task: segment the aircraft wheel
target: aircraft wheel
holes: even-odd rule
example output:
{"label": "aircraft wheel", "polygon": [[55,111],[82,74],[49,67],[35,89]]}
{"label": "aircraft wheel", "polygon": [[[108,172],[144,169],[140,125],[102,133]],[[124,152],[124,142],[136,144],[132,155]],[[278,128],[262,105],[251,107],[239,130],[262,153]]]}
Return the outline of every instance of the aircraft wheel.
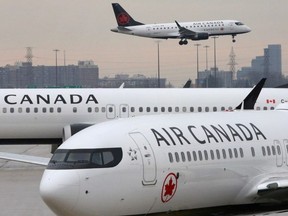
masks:
{"label": "aircraft wheel", "polygon": [[188,41],[186,40],[182,42],[184,43],[182,44],[187,45],[188,43]]}

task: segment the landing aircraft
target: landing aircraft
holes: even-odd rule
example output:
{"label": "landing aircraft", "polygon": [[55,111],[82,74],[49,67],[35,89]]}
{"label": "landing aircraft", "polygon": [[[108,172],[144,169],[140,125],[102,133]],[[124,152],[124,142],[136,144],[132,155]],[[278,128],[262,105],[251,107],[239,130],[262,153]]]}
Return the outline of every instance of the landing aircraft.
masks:
{"label": "landing aircraft", "polygon": [[250,32],[251,30],[248,26],[239,21],[235,20],[216,20],[208,21],[186,22],[180,23],[176,21],[173,23],[149,24],[144,24],[140,22],[136,21],[122,8],[120,4],[116,3],[112,3],[112,5],[118,26],[110,30],[113,32],[144,37],[160,39],[180,39],[179,45],[188,45],[188,39],[195,40],[207,40],[209,37],[214,36],[232,35],[232,41],[235,42],[235,36],[238,34],[242,34]]}
{"label": "landing aircraft", "polygon": [[59,216],[132,215],[145,215],[155,213],[165,213],[220,206],[229,206],[262,203],[271,203],[288,201],[287,191],[288,187],[288,137],[287,133],[288,109],[288,104],[281,104],[273,111],[244,111],[208,113],[154,115],[123,119],[97,124],[79,132],[62,144],[52,157],[43,175],[40,186],[41,197],[53,212]]}
{"label": "landing aircraft", "polygon": [[[58,145],[80,130],[93,124],[120,118],[134,117],[141,115],[148,115],[174,113],[207,112],[212,112],[230,110],[234,109],[249,93],[251,89],[185,89],[180,89],[24,89],[0,89],[0,144],[53,144]],[[267,110],[274,109],[278,103],[283,103],[288,100],[287,90],[279,88],[266,88],[262,90],[255,106],[256,110]]]}

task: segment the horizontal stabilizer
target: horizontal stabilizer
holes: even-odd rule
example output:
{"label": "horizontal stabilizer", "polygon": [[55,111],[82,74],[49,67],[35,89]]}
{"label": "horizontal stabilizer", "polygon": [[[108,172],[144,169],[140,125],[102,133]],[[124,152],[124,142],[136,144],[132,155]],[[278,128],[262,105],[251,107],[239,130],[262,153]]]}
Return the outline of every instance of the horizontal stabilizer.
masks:
{"label": "horizontal stabilizer", "polygon": [[50,158],[41,157],[26,155],[16,154],[12,153],[0,152],[0,159],[2,159],[14,161],[26,163],[38,165],[45,166],[47,166],[50,160]]}

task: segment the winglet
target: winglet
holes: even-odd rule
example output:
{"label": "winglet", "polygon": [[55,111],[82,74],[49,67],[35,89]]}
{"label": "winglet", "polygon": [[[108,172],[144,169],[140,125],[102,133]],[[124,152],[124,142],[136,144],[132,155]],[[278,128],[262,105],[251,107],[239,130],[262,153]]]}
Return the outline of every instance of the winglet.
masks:
{"label": "winglet", "polygon": [[254,106],[263,87],[265,83],[266,79],[267,78],[262,78],[259,82],[247,96],[244,100],[244,101],[239,104],[235,109],[236,110],[242,110],[240,109],[249,110],[254,109]]}
{"label": "winglet", "polygon": [[178,28],[181,29],[182,27],[175,19],[175,22]]}
{"label": "winglet", "polygon": [[185,84],[183,87],[184,88],[190,88],[191,86],[191,84],[192,82],[190,78]]}

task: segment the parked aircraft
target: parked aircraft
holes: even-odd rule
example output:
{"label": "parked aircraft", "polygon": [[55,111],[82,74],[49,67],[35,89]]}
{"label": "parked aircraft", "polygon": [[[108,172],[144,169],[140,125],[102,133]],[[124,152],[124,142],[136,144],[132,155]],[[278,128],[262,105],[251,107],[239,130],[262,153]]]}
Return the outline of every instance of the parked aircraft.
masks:
{"label": "parked aircraft", "polygon": [[243,111],[207,113],[154,115],[123,119],[97,124],[79,132],[62,144],[51,159],[41,181],[40,190],[44,202],[59,216],[132,215],[145,215],[154,213],[178,211],[219,206],[282,202],[287,201],[288,177],[288,137],[287,133],[288,105],[284,104],[273,111]]}
{"label": "parked aircraft", "polygon": [[[60,144],[65,140],[80,130],[90,125],[118,118],[124,118],[145,115],[175,113],[206,112],[212,112],[230,110],[234,109],[245,97],[251,89],[185,89],[180,89],[24,89],[0,89],[0,144]],[[255,109],[260,109],[267,110],[274,109],[277,104],[282,103],[288,100],[287,90],[278,88],[276,89],[263,89],[256,103]]]}
{"label": "parked aircraft", "polygon": [[116,3],[112,3],[112,5],[118,26],[110,30],[114,32],[131,35],[151,38],[164,39],[180,39],[179,45],[187,45],[189,39],[194,40],[205,40],[212,36],[232,35],[232,41],[235,42],[235,36],[238,34],[242,34],[250,32],[251,30],[248,26],[241,22],[236,20],[216,20],[208,21],[186,22],[182,22],[180,23],[176,21],[173,23],[149,24],[144,24],[140,22],[136,21],[122,8],[120,4]]}

